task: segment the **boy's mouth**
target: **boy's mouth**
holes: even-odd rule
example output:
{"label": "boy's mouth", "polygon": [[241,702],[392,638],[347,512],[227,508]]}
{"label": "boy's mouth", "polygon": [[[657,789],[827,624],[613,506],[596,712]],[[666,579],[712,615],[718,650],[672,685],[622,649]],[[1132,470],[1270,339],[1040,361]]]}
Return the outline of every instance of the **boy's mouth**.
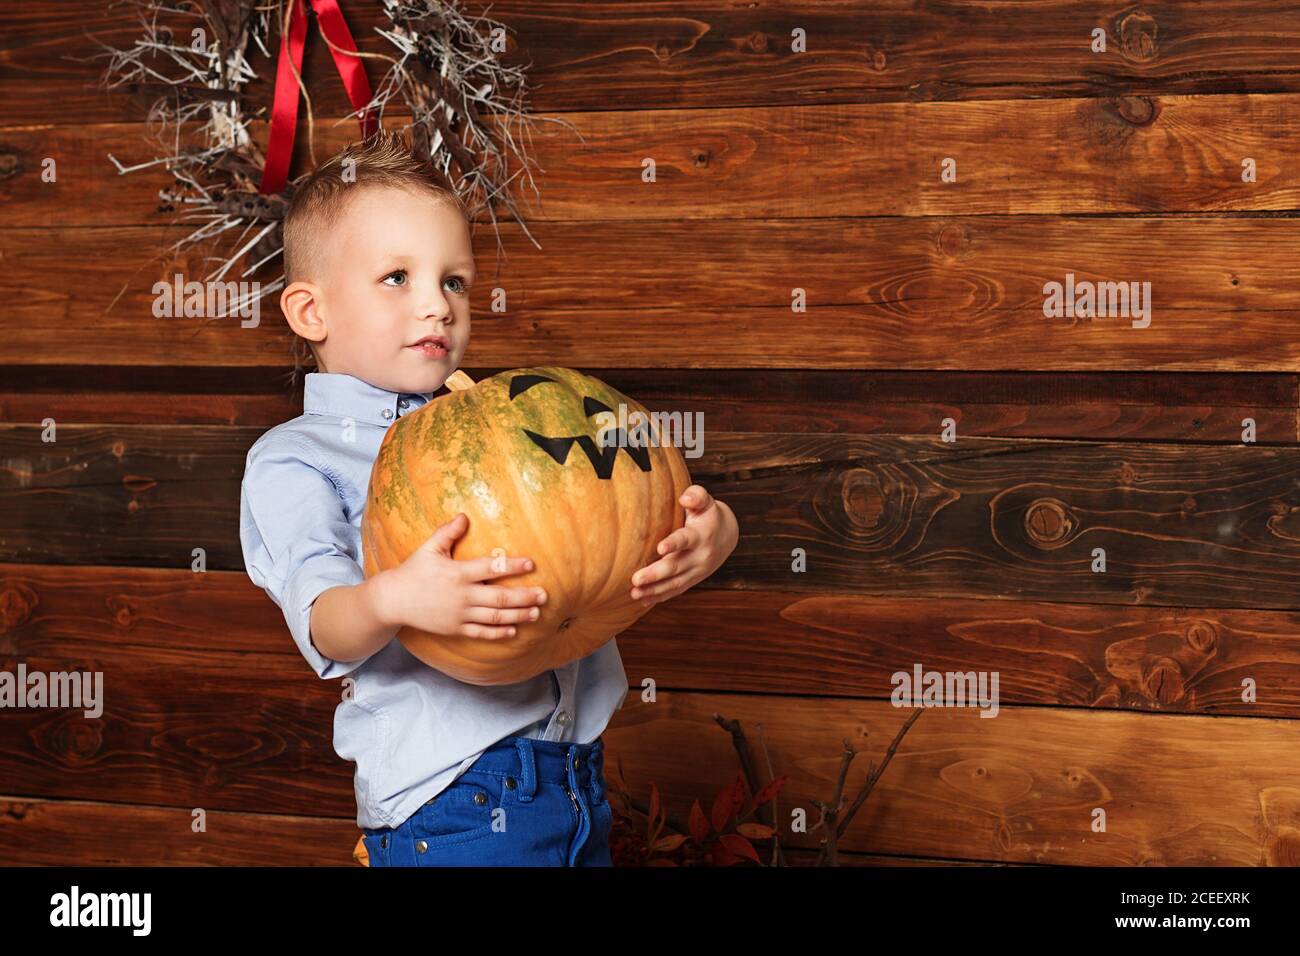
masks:
{"label": "boy's mouth", "polygon": [[450,346],[449,340],[444,336],[431,336],[424,337],[406,347],[428,357],[442,357],[448,354]]}

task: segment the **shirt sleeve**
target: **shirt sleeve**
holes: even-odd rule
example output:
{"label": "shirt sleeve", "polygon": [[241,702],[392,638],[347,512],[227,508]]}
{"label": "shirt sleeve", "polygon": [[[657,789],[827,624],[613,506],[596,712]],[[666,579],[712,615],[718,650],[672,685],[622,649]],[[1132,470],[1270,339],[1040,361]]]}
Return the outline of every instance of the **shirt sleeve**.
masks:
{"label": "shirt sleeve", "polygon": [[366,579],[360,560],[360,532],[347,519],[339,492],[331,478],[310,463],[310,453],[292,439],[256,442],[248,453],[241,489],[240,539],[246,570],[253,583],[263,588],[282,611],[293,638],[303,656],[322,680],[342,677],[362,664],[369,657],[345,662],[325,657],[312,643],[310,631],[311,607],[318,596],[330,587],[359,584]]}

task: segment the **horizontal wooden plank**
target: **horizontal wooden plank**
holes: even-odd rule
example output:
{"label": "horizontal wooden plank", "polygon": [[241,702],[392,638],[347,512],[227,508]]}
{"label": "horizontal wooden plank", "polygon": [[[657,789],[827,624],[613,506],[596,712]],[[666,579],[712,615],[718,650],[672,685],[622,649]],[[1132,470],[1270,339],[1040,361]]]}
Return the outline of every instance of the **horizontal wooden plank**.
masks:
{"label": "horizontal wooden plank", "polygon": [[[1290,758],[1300,746],[1300,723],[1287,720],[1193,717],[1028,708],[1003,709],[995,719],[981,719],[972,709],[930,708],[923,712],[841,841],[857,852],[935,854],[977,859],[1081,865],[1300,865],[1300,762]],[[713,714],[740,721],[756,746],[759,723],[777,774],[790,774],[777,808],[787,824],[793,807],[806,810],[810,824],[818,819],[814,800],[830,801],[842,760],[842,740],[858,750],[844,789],[851,800],[910,712],[881,702],[670,693],[649,704],[625,706],[606,733],[610,759],[619,761],[632,793],[644,795],[655,781],[667,809],[682,814],[697,797],[703,802],[736,777],[739,767],[729,735],[717,727]],[[1091,830],[1097,809],[1105,811],[1106,832]]]}
{"label": "horizontal wooden plank", "polygon": [[[739,434],[705,430],[701,457],[687,459],[693,479],[735,509],[742,533],[736,550],[710,580],[711,586],[755,590],[774,587],[833,593],[951,597],[997,597],[1087,603],[1217,607],[1297,608],[1300,531],[1292,527],[1300,510],[1300,448],[1292,446],[1087,443],[966,437],[950,443],[934,438],[870,435]],[[196,546],[204,549],[209,570],[242,568],[237,532],[240,485],[246,452],[261,430],[212,426],[66,426],[59,429],[57,442],[43,442],[37,426],[0,426],[0,560],[61,564],[117,564],[188,569]],[[791,571],[797,548],[806,554],[807,573]],[[1105,551],[1105,572],[1094,571],[1098,547]]]}
{"label": "horizontal wooden plank", "polygon": [[[619,648],[633,689],[649,676],[660,687],[753,693],[888,698],[896,672],[910,673],[918,662],[926,669],[999,672],[999,696],[1004,703],[1300,718],[1300,616],[1293,612],[1200,608],[1163,608],[835,594],[827,595],[779,589],[740,591],[700,587],[658,606],[619,637]],[[307,674],[278,609],[242,572],[193,573],[186,570],[0,564],[0,653],[16,661],[32,656],[68,656],[112,662],[127,648],[153,653],[212,650],[212,607],[221,608],[220,651],[237,655],[278,654],[290,658],[276,665],[290,681]],[[1248,677],[1257,689],[1255,702],[1243,700],[1243,681]],[[736,667],[739,647],[744,647],[744,667]]]}
{"label": "horizontal wooden plank", "polygon": [[[0,795],[0,866],[356,866],[349,853],[359,833],[354,819],[208,810],[202,806],[180,808],[100,802],[92,800],[56,800]],[[203,832],[194,832],[197,809],[203,810]]]}
{"label": "horizontal wooden plank", "polygon": [[[842,839],[847,851],[1013,862],[1103,865],[1296,863],[1300,858],[1300,764],[1282,757],[1300,747],[1300,724],[1294,721],[1005,706],[990,720],[971,709],[928,709],[908,736],[868,804]],[[222,651],[126,651],[102,661],[37,656],[27,659],[30,669],[55,670],[96,665],[105,672],[105,714],[95,721],[68,710],[13,710],[0,727],[0,764],[10,794],[152,804],[209,810],[342,817],[353,812],[349,763],[332,758],[329,743],[335,684],[287,674],[283,655],[237,655]],[[656,782],[668,808],[679,813],[733,779],[738,768],[728,736],[713,723],[713,713],[740,720],[753,733],[760,722],[776,772],[790,775],[778,808],[783,820],[801,806],[816,820],[815,799],[829,800],[845,739],[863,751],[847,782],[853,794],[872,760],[877,761],[906,714],[886,701],[677,692],[660,688],[650,703],[634,690],[605,733],[611,758],[637,796]],[[1107,812],[1107,833],[1092,833],[1093,810]],[[791,833],[793,846],[816,847],[816,837]]]}
{"label": "horizontal wooden plank", "polygon": [[[762,106],[912,100],[1032,99],[1055,96],[1300,90],[1293,54],[1300,40],[1300,10],[1268,0],[1241,0],[1212,4],[1160,2],[1117,8],[1096,0],[1054,0],[1007,7],[966,0],[935,6],[899,0],[766,7],[680,0],[652,5],[524,0],[495,0],[488,14],[509,27],[506,65],[526,65],[535,109],[605,110],[635,107]],[[129,8],[88,0],[38,0],[5,8],[0,36],[0,80],[7,92],[4,123],[77,123],[127,118],[132,98],[95,89],[105,60],[83,61],[101,51],[94,40],[124,48],[142,33]],[[304,70],[316,109],[328,114],[347,111],[345,95],[326,46],[313,31],[307,44]],[[378,5],[349,5],[346,16],[363,52],[391,52],[392,46],[373,32],[385,19]],[[259,54],[252,63],[259,76],[248,89],[251,108],[270,107],[272,66]],[[1107,32],[1107,53],[1091,52],[1092,31],[1099,27]],[[792,50],[792,30],[805,30],[806,50]],[[373,84],[381,77],[380,63],[364,62]]]}
{"label": "horizontal wooden plank", "polygon": [[[506,260],[496,260],[491,230],[478,231],[479,279],[471,298],[477,315],[466,364],[512,367],[533,364],[657,368],[829,368],[1082,371],[1165,370],[1293,372],[1300,362],[1299,258],[1279,256],[1276,250],[1300,247],[1300,220],[1287,218],[989,217],[950,219],[701,221],[684,231],[678,223],[547,223],[536,226],[540,255],[513,225],[503,225]],[[164,252],[179,230],[140,228],[15,229],[0,234],[0,295],[9,305],[0,318],[0,364],[284,365],[290,354],[289,332],[274,302],[265,302],[254,328],[237,317],[154,318],[154,282],[209,274]],[[1067,275],[1083,281],[1150,282],[1150,325],[1134,329],[1135,318],[1044,318],[1044,283],[1069,281]],[[47,281],[76,261],[80,280],[75,286]],[[507,313],[492,313],[487,303],[494,287],[504,290]],[[806,294],[807,312],[791,311],[797,288]]]}
{"label": "horizontal wooden plank", "polygon": [[[1121,443],[1092,444],[970,438],[954,442],[882,436],[802,436],[752,435],[730,439],[719,434],[691,474],[736,511],[742,531],[737,549],[711,580],[721,586],[751,589],[798,582],[800,589],[879,594],[1004,597],[1033,600],[1180,606],[1294,608],[1300,576],[1300,534],[1292,527],[1300,500],[1297,451],[1291,448]],[[806,556],[807,573],[793,573],[796,551]]]}
{"label": "horizontal wooden plank", "polygon": [[[528,221],[689,220],[835,217],[1290,210],[1300,207],[1300,183],[1290,173],[1290,157],[1300,150],[1300,94],[1101,99],[862,104],[759,109],[638,110],[556,115],[540,123],[531,138],[540,203],[530,188],[515,189]],[[12,226],[157,224],[168,220],[158,214],[159,190],[176,184],[162,167],[120,176],[108,155],[129,166],[160,156],[141,123],[31,128],[2,131],[0,163],[14,171],[0,180],[0,197]],[[323,124],[316,150],[320,160],[357,138],[355,125]],[[43,180],[43,161],[57,160],[60,187]],[[1242,162],[1254,161],[1256,181],[1242,183]],[[645,158],[655,161],[655,181],[642,180]],[[943,163],[954,161],[956,182],[945,181]],[[257,123],[253,136],[265,142],[265,123]]]}
{"label": "horizontal wooden plank", "polygon": [[[78,800],[59,801],[14,797],[0,794],[0,866],[355,866],[350,849],[359,833],[352,819],[218,811],[204,815],[204,832],[193,832],[193,810]],[[840,866],[972,866],[995,865],[978,862],[848,852],[839,857]],[[788,864],[796,866],[814,865],[817,853],[813,849],[791,848],[786,853]]]}
{"label": "horizontal wooden plank", "polygon": [[[584,368],[589,373],[658,412],[702,415],[715,428],[732,432],[871,433],[925,433],[950,416],[964,435],[1032,438],[1240,441],[1244,418],[1254,418],[1259,442],[1297,441],[1297,375],[1279,373],[1017,373],[909,372],[803,369],[732,370]],[[49,417],[62,424],[156,424],[163,408],[170,424],[223,424],[270,427],[302,412],[302,378],[290,389],[286,372],[268,367],[68,366],[0,366],[0,422],[38,424]],[[479,381],[505,369],[468,367],[463,370]]]}

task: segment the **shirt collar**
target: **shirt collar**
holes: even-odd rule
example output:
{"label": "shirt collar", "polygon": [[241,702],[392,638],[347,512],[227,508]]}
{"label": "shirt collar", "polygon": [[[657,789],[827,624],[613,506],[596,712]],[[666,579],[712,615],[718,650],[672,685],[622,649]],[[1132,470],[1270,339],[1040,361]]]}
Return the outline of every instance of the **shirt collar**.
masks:
{"label": "shirt collar", "polygon": [[304,413],[322,414],[354,419],[386,427],[392,424],[397,418],[418,408],[430,401],[434,393],[402,393],[386,390],[347,373],[309,372],[304,377]]}

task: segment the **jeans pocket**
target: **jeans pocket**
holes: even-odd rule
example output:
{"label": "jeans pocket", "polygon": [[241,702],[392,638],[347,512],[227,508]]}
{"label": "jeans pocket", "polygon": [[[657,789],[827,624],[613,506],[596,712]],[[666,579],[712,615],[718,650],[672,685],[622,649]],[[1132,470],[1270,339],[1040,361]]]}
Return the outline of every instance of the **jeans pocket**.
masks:
{"label": "jeans pocket", "polygon": [[513,802],[505,795],[513,793],[504,787],[502,776],[469,770],[464,773],[417,812],[411,822],[411,833],[416,841],[423,841],[428,848],[453,845],[481,839],[504,827],[499,822],[507,811],[506,804]]}

